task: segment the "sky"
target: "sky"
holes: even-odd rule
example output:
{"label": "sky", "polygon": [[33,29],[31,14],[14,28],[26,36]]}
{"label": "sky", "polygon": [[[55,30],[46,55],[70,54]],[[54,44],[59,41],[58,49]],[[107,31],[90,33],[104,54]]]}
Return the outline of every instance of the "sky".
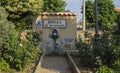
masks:
{"label": "sky", "polygon": [[[84,0],[66,0],[67,4],[66,9],[71,11],[72,12],[77,12],[77,22],[81,20],[82,18],[81,9],[82,5],[82,1]],[[120,8],[120,0],[113,0],[113,2],[115,5],[115,6]]]}

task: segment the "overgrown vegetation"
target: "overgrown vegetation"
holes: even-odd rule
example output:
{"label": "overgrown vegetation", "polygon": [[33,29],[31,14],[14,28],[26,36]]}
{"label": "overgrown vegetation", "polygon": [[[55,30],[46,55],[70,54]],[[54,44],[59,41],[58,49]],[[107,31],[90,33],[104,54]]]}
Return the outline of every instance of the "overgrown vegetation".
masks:
{"label": "overgrown vegetation", "polygon": [[0,3],[1,5],[0,6],[4,7],[8,13],[8,15],[7,19],[10,21],[14,23],[16,29],[19,30],[28,29],[32,29],[32,20],[35,16],[40,14],[42,12],[43,4],[43,0],[1,0]]}
{"label": "overgrown vegetation", "polygon": [[[115,7],[112,0],[108,0],[102,1],[104,0],[98,0],[98,22],[100,30],[102,29],[102,33],[100,37],[101,37],[99,41],[95,41],[94,37],[92,36],[90,35],[92,34],[87,33],[87,35],[85,35],[85,39],[88,39],[83,41],[80,39],[78,43],[78,47],[80,54],[80,56],[82,64],[87,64],[87,66],[91,66],[95,68],[94,72],[97,73],[119,73],[120,71],[120,48],[119,44],[120,46],[120,42],[119,38],[120,40],[119,29],[119,19],[120,15],[118,15],[118,14],[120,14],[115,11]],[[95,13],[94,11],[95,5],[93,0],[90,0],[86,1],[86,16],[87,28],[94,28],[95,26]],[[116,19],[117,23],[115,21]],[[117,14],[118,16],[117,18]]]}
{"label": "overgrown vegetation", "polygon": [[[42,33],[37,31],[33,31],[32,29],[32,25],[33,19],[34,19],[44,11],[56,12],[60,11],[64,11],[66,3],[64,2],[66,1],[58,0],[54,1],[54,0],[34,0],[0,0],[0,73],[2,72],[9,73],[14,73],[15,71],[22,70],[28,65],[31,63],[36,61],[36,59],[38,59],[40,51],[40,47],[39,49],[38,44],[42,39],[41,38]],[[22,36],[20,35],[22,31],[23,31],[26,30],[28,31],[24,39],[21,39]]]}
{"label": "overgrown vegetation", "polygon": [[[105,1],[101,0],[98,0],[98,19],[99,17],[98,21],[100,21],[98,23],[100,28],[102,29],[111,30],[115,30],[116,25],[115,21],[117,17],[116,18],[117,14],[115,11],[115,7],[112,0],[103,0]],[[87,27],[86,25],[87,28],[92,27],[93,27],[96,25],[94,24],[95,20],[95,7],[94,0],[87,0],[86,3],[86,8],[85,6],[86,10],[86,17]]]}
{"label": "overgrown vegetation", "polygon": [[65,11],[66,2],[62,0],[0,0],[0,6],[4,7],[7,12],[8,12],[8,16],[7,19],[12,22],[14,23],[16,29],[19,31],[26,29],[28,30],[32,29],[32,22],[36,17],[41,15],[42,12],[60,12]]}
{"label": "overgrown vegetation", "polygon": [[44,0],[44,4],[43,9],[44,12],[61,12],[65,11],[66,2],[63,0]]}
{"label": "overgrown vegetation", "polygon": [[[0,51],[1,55],[1,61],[0,63],[2,64],[0,64],[2,68],[0,68],[2,71],[7,71],[8,73],[10,69],[21,70],[22,70],[31,63],[36,61],[39,57],[40,53],[40,48],[38,47],[37,46],[39,42],[39,39],[40,38],[39,34],[40,33],[35,32],[33,33],[32,31],[31,35],[26,35],[31,37],[28,38],[28,36],[26,40],[19,41],[19,37],[18,36],[14,36],[17,34],[10,35],[8,39],[6,39],[4,45],[3,43],[1,50],[0,48],[1,52]],[[36,33],[38,35],[32,35]],[[38,39],[37,37],[38,37],[39,37]]]}
{"label": "overgrown vegetation", "polygon": [[84,38],[88,40],[84,40],[84,42],[81,40],[79,40],[78,44],[78,48],[80,53],[81,63],[82,64],[85,66],[89,66],[95,68],[94,71],[96,73],[119,73],[120,71],[120,46],[119,47],[120,43],[120,36],[118,35],[112,35],[110,32],[106,31],[101,35],[101,37],[100,41],[97,41],[97,43],[94,39],[94,37],[90,37],[92,36],[88,33],[84,36],[88,36]]}
{"label": "overgrown vegetation", "polygon": [[116,21],[118,25],[118,27],[115,33],[115,34],[119,34],[120,36],[120,30],[119,32],[120,28],[120,14],[119,12],[116,20]]}
{"label": "overgrown vegetation", "polygon": [[12,24],[14,23],[9,22],[7,19],[7,14],[4,8],[0,7],[0,72],[11,73],[13,73],[15,69],[16,70],[22,70],[28,65],[33,62],[35,62],[38,57],[39,57],[40,49],[41,48],[37,47],[40,40],[41,34],[40,32],[34,31],[28,32],[30,33],[26,35],[26,39],[24,39],[20,40],[21,35],[20,37],[17,30],[16,32],[14,25]]}

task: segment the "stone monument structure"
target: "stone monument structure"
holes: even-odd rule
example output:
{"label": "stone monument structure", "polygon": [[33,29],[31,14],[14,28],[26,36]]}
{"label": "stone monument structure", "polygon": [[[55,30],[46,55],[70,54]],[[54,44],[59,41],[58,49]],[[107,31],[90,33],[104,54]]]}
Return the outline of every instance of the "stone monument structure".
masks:
{"label": "stone monument structure", "polygon": [[[77,23],[77,13],[73,12],[54,12],[48,13],[50,12],[45,12],[40,15],[42,16],[40,16],[36,19],[36,23],[34,22],[33,26],[33,30],[41,31],[43,32],[42,36],[43,40],[42,43],[42,47],[43,47],[45,52],[53,52],[51,51],[55,50],[59,53],[61,53],[65,51],[66,50],[76,49],[75,48],[75,43],[77,36],[77,31],[76,27]],[[53,33],[53,30],[56,30],[58,37],[59,38],[56,38],[55,42],[52,37]],[[54,45],[56,45],[56,49],[54,46]],[[56,33],[53,34],[56,35]],[[56,44],[55,43],[56,40]]]}

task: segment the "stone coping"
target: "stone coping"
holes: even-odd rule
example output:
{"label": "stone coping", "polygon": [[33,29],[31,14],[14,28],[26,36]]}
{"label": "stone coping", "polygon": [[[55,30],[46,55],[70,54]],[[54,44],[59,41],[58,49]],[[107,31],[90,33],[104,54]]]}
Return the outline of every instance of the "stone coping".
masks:
{"label": "stone coping", "polygon": [[[71,66],[74,72],[75,73],[81,73],[79,69],[70,55],[68,51],[65,51],[65,56],[67,60]],[[40,73],[42,61],[43,61],[43,57],[45,56],[45,52],[44,54],[43,52],[38,63],[33,73]]]}
{"label": "stone coping", "polygon": [[45,52],[44,54],[43,52],[38,63],[36,67],[35,68],[34,72],[32,73],[40,73],[41,66],[43,59],[44,55],[45,57]]}
{"label": "stone coping", "polygon": [[65,53],[66,57],[72,68],[74,72],[75,73],[81,73],[79,69],[70,55],[67,51]]}

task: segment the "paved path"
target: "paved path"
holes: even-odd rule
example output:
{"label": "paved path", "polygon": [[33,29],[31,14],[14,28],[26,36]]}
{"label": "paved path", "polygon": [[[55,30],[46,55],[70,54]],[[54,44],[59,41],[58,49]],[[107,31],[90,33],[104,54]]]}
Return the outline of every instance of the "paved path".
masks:
{"label": "paved path", "polygon": [[72,73],[71,69],[69,68],[71,68],[68,63],[66,59],[64,58],[66,57],[58,56],[45,56],[43,60],[41,72],[39,73]]}

